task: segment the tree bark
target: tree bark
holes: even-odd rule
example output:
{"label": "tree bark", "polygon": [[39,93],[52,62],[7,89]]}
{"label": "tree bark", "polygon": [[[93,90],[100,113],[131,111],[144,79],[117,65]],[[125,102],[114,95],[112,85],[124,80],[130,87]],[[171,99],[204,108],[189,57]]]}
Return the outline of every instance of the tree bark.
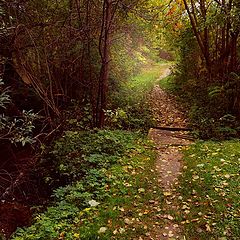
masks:
{"label": "tree bark", "polygon": [[99,40],[99,50],[101,58],[101,68],[99,78],[98,100],[97,103],[97,119],[96,123],[98,128],[102,128],[104,126],[105,120],[105,112],[107,104],[107,93],[108,87],[109,73],[110,51],[110,41],[112,17],[112,0],[104,0],[103,5],[103,10],[102,25],[101,32]]}

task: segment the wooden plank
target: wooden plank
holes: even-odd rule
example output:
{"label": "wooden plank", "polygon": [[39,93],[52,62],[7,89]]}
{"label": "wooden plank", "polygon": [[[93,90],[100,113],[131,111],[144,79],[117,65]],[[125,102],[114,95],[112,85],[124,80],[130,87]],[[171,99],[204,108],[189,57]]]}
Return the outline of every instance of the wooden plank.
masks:
{"label": "wooden plank", "polygon": [[155,129],[170,131],[193,131],[193,129],[189,128],[185,127],[187,128],[183,127],[185,128],[178,127],[174,127],[162,126],[156,126],[152,128]]}

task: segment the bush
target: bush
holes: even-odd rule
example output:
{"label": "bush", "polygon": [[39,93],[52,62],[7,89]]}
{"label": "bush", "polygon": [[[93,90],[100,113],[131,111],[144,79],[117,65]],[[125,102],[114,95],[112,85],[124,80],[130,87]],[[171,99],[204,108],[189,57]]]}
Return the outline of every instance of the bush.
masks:
{"label": "bush", "polygon": [[[231,73],[223,77],[215,76],[210,78],[199,57],[199,49],[193,36],[191,29],[186,29],[181,35],[178,42],[179,52],[179,56],[178,63],[175,68],[175,83],[176,87],[174,92],[189,109],[189,119],[193,129],[198,137],[205,139],[215,138],[216,139],[226,139],[239,136],[238,128],[240,123],[237,119],[240,113],[239,109],[239,98],[240,100],[239,91],[240,87],[239,82],[239,75],[235,73]],[[224,121],[224,117],[228,115],[234,116],[235,121]]]}
{"label": "bush", "polygon": [[117,162],[124,152],[133,147],[132,143],[134,139],[133,135],[126,133],[128,132],[116,131],[101,130],[96,132],[92,131],[88,132],[66,131],[64,136],[57,140],[54,144],[48,155],[44,159],[42,163],[47,165],[43,169],[46,182],[54,188],[60,185],[65,185],[78,180],[86,176],[90,169],[105,167],[106,168]]}
{"label": "bush", "polygon": [[[38,118],[39,118],[39,116],[31,111],[27,111],[23,110],[20,116],[9,116],[3,112],[0,116],[0,140],[3,141],[10,141],[10,142],[15,144],[19,143],[23,146],[29,143],[30,144],[34,144],[35,140],[33,136],[33,131],[35,127],[33,122]],[[7,110],[9,105],[11,103],[10,90],[7,88],[3,88],[4,84],[1,78],[0,79],[0,88],[1,92],[0,97],[0,109],[3,110]]]}
{"label": "bush", "polygon": [[[143,146],[139,142],[139,135],[123,131],[114,131],[100,130],[102,131],[88,133],[84,132],[66,132],[64,136],[55,143],[54,150],[55,160],[62,160],[67,167],[71,160],[74,164],[78,164],[79,157],[68,159],[69,154],[73,153],[79,155],[83,155],[81,161],[83,165],[79,165],[79,168],[74,170],[76,173],[79,169],[85,174],[77,180],[66,186],[60,187],[54,190],[52,206],[48,207],[45,213],[36,214],[33,225],[24,229],[18,229],[13,238],[15,240],[33,240],[40,239],[44,240],[59,239],[99,239],[99,230],[103,224],[107,224],[108,213],[106,213],[106,207],[114,197],[121,194],[121,198],[113,200],[113,204],[117,201],[124,201],[123,193],[128,194],[129,188],[123,184],[130,181],[129,174],[122,165],[126,166],[133,172],[134,162],[130,161],[133,156],[143,151]],[[148,154],[142,156],[143,160],[140,158],[142,162],[147,163],[146,159],[150,159]],[[60,174],[70,174],[68,167]],[[139,185],[133,192],[133,200],[139,187]],[[109,235],[105,234],[102,239],[109,239]],[[115,216],[118,213],[111,213]],[[139,166],[140,163],[134,163]],[[113,185],[114,189],[110,190]],[[55,166],[62,165],[60,163]],[[98,214],[102,214],[101,218]]]}

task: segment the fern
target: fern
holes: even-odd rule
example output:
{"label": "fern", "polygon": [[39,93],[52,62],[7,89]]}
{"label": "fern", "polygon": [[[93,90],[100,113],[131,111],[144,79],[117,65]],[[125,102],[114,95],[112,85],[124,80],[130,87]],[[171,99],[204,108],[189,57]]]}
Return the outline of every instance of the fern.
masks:
{"label": "fern", "polygon": [[[9,88],[4,88],[6,89],[1,90],[0,97],[0,108],[2,108],[6,109],[7,105],[8,104],[12,101],[11,100],[9,93],[10,93]],[[4,85],[3,81],[0,77],[0,86]]]}

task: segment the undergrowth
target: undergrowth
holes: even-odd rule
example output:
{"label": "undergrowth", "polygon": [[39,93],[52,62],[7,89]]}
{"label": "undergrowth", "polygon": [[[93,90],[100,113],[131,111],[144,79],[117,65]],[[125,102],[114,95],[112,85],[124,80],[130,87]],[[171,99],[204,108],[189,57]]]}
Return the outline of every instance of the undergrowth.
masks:
{"label": "undergrowth", "polygon": [[188,117],[190,126],[193,130],[192,134],[196,137],[202,139],[213,139],[223,140],[235,138],[239,137],[240,133],[239,121],[235,114],[227,107],[227,103],[230,98],[226,96],[221,89],[215,86],[208,86],[203,82],[208,80],[202,78],[202,82],[200,83],[199,79],[193,79],[185,80],[183,74],[176,73],[175,75],[171,75],[159,81],[159,85],[164,89],[172,94],[176,95],[176,98],[180,103],[185,108],[188,113]]}
{"label": "undergrowth", "polygon": [[180,224],[184,225],[185,232],[187,239],[219,239],[223,240],[238,239],[240,238],[239,203],[240,177],[239,173],[240,153],[240,145],[238,140],[233,141],[215,142],[211,141],[205,142],[199,142],[189,147],[185,152],[185,156],[184,161],[185,165],[183,175],[180,182],[181,186],[179,190],[181,194],[180,210],[177,215]]}
{"label": "undergrowth", "polygon": [[163,62],[157,63],[151,63],[146,64],[142,69],[141,73],[131,78],[127,81],[122,83],[118,91],[113,93],[112,98],[112,108],[117,110],[108,112],[109,119],[113,127],[118,127],[125,129],[135,129],[147,132],[154,124],[150,110],[148,101],[149,93],[161,75],[161,73],[170,63]]}
{"label": "undergrowth", "polygon": [[[33,223],[30,227],[19,229],[12,238],[13,240],[58,239],[128,239],[146,234],[151,224],[151,214],[155,211],[149,203],[154,194],[156,202],[160,198],[160,194],[156,188],[155,177],[152,169],[154,162],[154,157],[151,144],[140,135],[136,133],[132,133],[125,131],[112,131],[103,130],[96,132],[66,132],[64,136],[54,143],[55,145],[51,154],[55,156],[56,163],[55,167],[59,175],[65,177],[67,182],[73,183],[55,189],[52,198],[52,203],[45,212],[36,214]],[[47,181],[51,181],[51,177],[47,177]]]}
{"label": "undergrowth", "polygon": [[199,61],[201,53],[199,52],[199,48],[191,28],[186,28],[179,36],[179,38],[176,44],[179,48],[178,57],[174,70],[174,82],[177,88],[176,94],[188,110],[189,114],[189,121],[196,137],[207,140],[210,139],[226,140],[227,139],[236,138],[240,136],[239,107],[239,97],[240,81],[239,72],[230,72],[222,75],[219,66],[213,63],[211,73],[207,69],[203,62]]}
{"label": "undergrowth", "polygon": [[160,80],[159,81],[158,83],[161,88],[168,92],[172,93],[177,92],[178,88],[176,84],[175,83],[174,78],[174,74],[173,76],[172,74]]}

